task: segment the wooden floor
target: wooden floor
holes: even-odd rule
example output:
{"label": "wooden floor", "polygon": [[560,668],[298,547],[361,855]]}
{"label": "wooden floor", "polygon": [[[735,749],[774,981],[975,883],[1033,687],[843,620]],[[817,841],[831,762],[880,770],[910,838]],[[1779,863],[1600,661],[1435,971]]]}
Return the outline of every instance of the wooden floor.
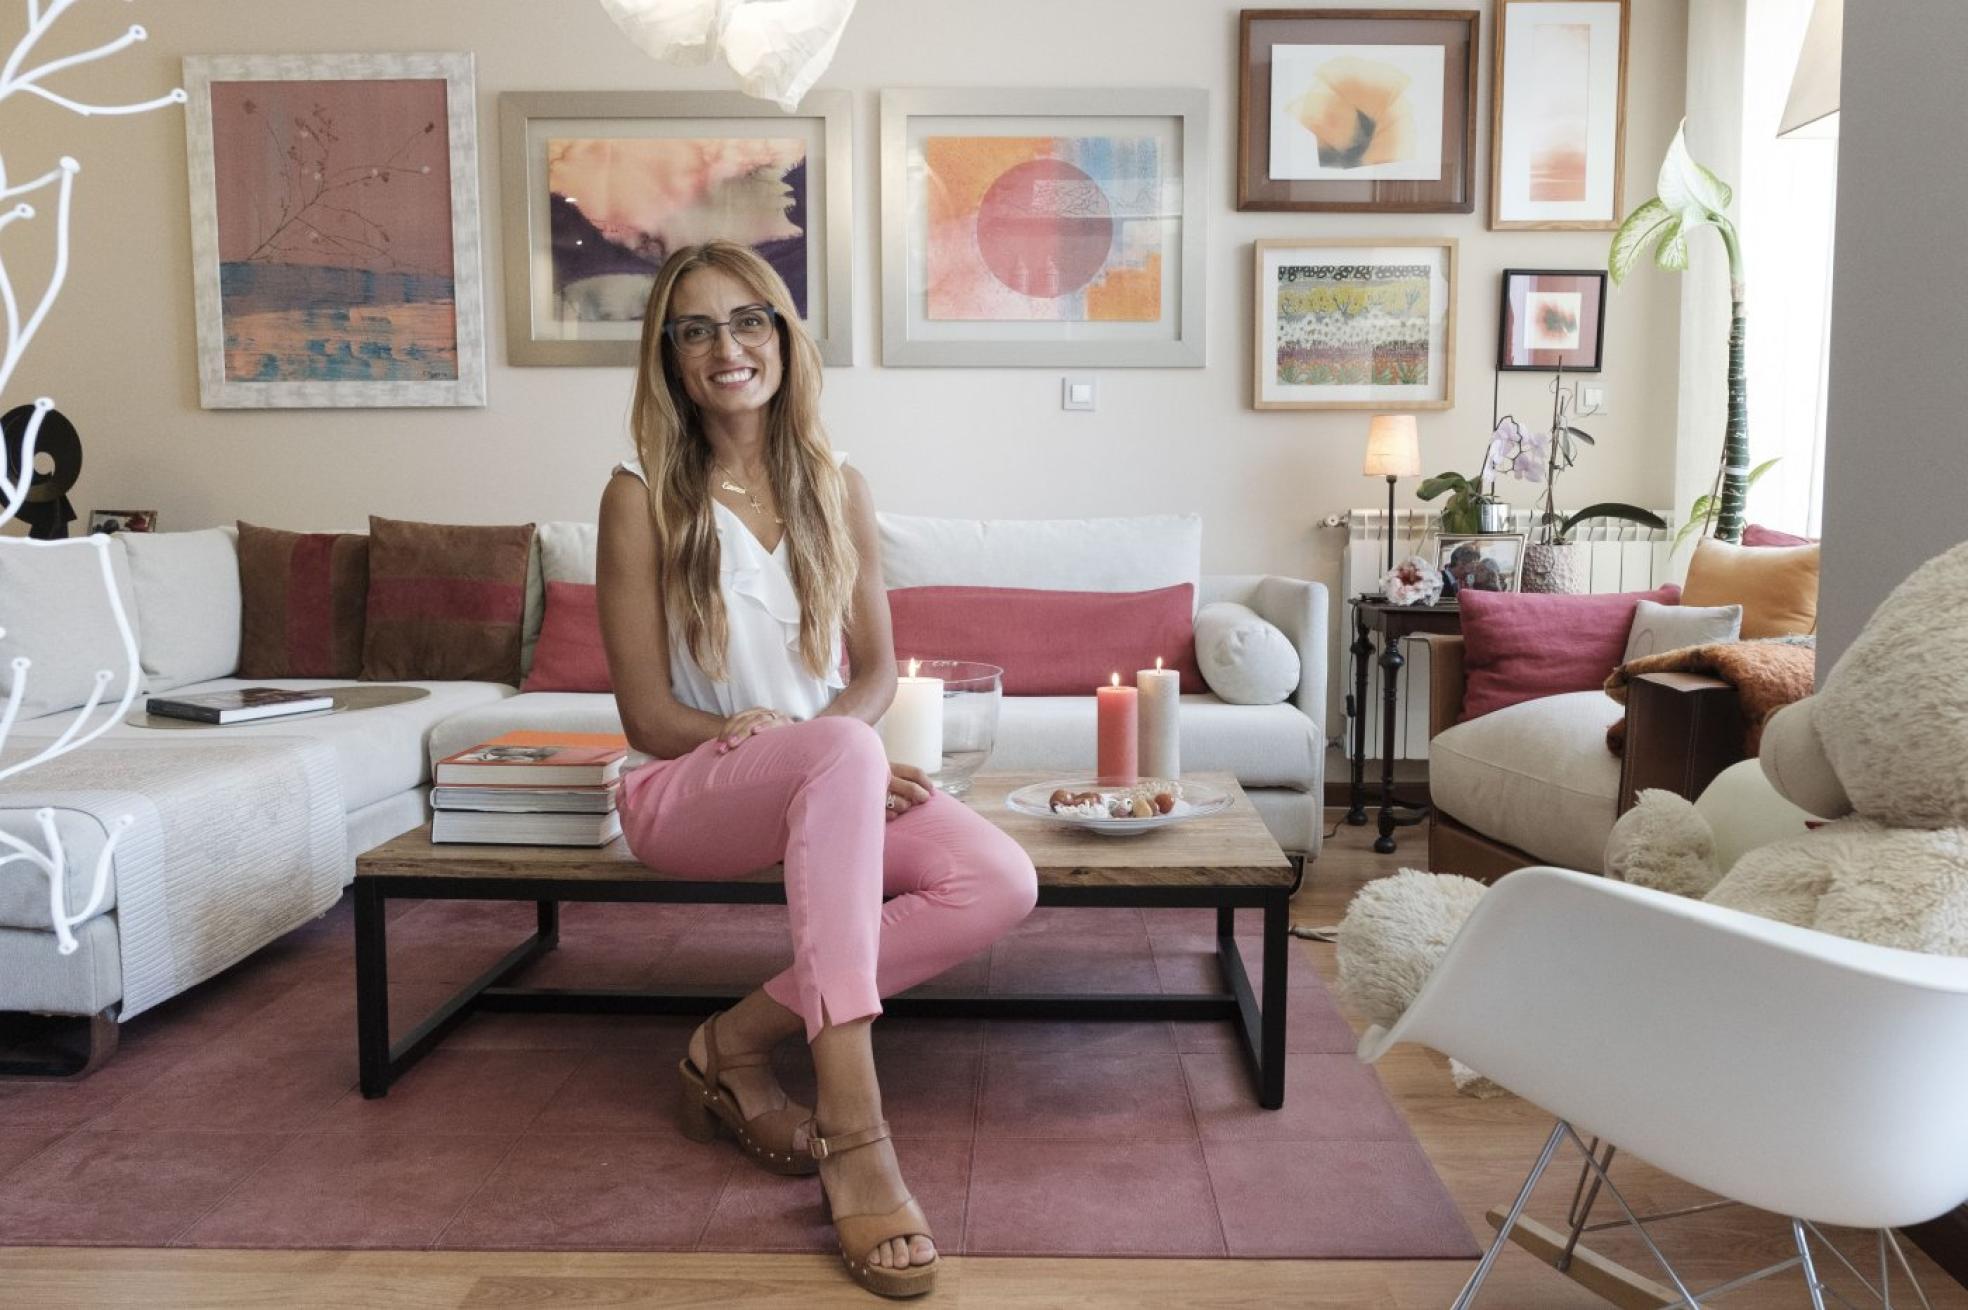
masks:
{"label": "wooden floor", "polygon": [[[846,1282],[835,1261],[809,1256],[356,1252],[246,1252],[0,1248],[0,1308],[141,1307],[145,1310],[237,1308],[431,1310],[440,1307],[867,1307],[876,1301]],[[1466,1262],[1198,1261],[951,1258],[930,1304],[999,1307],[1389,1307],[1412,1310],[1447,1306],[1471,1268]],[[1480,1102],[1454,1094],[1443,1058],[1409,1047],[1383,1061],[1378,1070],[1477,1234],[1485,1236],[1484,1210],[1509,1200],[1551,1126],[1548,1116],[1514,1097]],[[1735,1208],[1660,1225],[1659,1239],[1700,1289],[1777,1259],[1787,1252],[1786,1226],[1772,1215]],[[1397,856],[1373,856],[1366,829],[1340,828],[1294,905],[1300,924],[1331,925],[1361,883],[1423,858],[1425,831],[1407,829]],[[1506,1251],[1479,1304],[1497,1310],[1546,1310],[1607,1305],[1522,1252]],[[1697,1203],[1704,1195],[1635,1161],[1622,1160],[1614,1174],[1637,1207],[1662,1209]],[[1720,1299],[1724,1307],[1793,1307],[1808,1304],[1794,1273]],[[1912,1253],[1935,1310],[1968,1310],[1968,1294],[1916,1252]],[[1532,1214],[1560,1223],[1573,1175],[1554,1169],[1536,1195]],[[1647,1258],[1638,1241],[1617,1230],[1592,1239],[1600,1249],[1639,1269]],[[1301,942],[1330,981],[1333,947]],[[1849,1234],[1835,1234],[1853,1258],[1871,1250]],[[1854,1289],[1849,1276],[1835,1270],[1834,1286]]]}

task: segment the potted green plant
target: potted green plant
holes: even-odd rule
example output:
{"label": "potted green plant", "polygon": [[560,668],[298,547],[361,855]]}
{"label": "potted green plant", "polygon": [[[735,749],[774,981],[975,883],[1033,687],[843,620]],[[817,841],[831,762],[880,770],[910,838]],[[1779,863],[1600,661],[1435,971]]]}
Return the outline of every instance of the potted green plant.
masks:
{"label": "potted green plant", "polygon": [[1545,437],[1524,432],[1512,415],[1504,415],[1494,427],[1481,467],[1473,477],[1451,471],[1432,476],[1423,482],[1416,493],[1421,500],[1432,500],[1447,493],[1448,497],[1439,513],[1441,530],[1452,535],[1499,529],[1482,521],[1484,505],[1501,505],[1495,494],[1496,476],[1507,473],[1517,479],[1535,482],[1542,478]]}
{"label": "potted green plant", "polygon": [[1609,254],[1609,270],[1614,283],[1619,285],[1651,246],[1657,266],[1676,273],[1689,267],[1689,235],[1705,226],[1715,228],[1728,259],[1731,307],[1727,363],[1727,416],[1720,460],[1710,494],[1697,499],[1681,532],[1683,538],[1693,522],[1723,541],[1739,542],[1744,529],[1748,489],[1775,460],[1751,470],[1747,429],[1745,287],[1741,247],[1737,231],[1724,212],[1732,201],[1732,188],[1692,158],[1685,143],[1685,119],[1670,143],[1658,175],[1657,194],[1630,212],[1614,235]]}

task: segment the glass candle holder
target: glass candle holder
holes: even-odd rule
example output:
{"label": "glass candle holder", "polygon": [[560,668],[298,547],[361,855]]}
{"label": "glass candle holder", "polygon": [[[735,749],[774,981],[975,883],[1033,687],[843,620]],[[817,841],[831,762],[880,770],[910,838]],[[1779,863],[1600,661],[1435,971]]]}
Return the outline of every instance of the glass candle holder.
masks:
{"label": "glass candle holder", "polygon": [[976,661],[945,659],[921,659],[917,671],[922,676],[943,680],[943,740],[940,767],[930,775],[938,789],[957,797],[969,791],[974,777],[993,750],[1001,705],[1003,668]]}

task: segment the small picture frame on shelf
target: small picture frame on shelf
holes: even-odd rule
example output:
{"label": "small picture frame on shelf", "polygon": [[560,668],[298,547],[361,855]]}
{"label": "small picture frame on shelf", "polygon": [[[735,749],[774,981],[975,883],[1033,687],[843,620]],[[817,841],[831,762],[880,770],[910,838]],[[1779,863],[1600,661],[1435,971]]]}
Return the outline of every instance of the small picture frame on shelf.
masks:
{"label": "small picture frame on shelf", "polygon": [[1608,274],[1602,270],[1558,270],[1506,269],[1503,273],[1499,328],[1498,369],[1505,371],[1537,371],[1600,372],[1603,362],[1603,338]]}
{"label": "small picture frame on shelf", "polygon": [[153,509],[95,509],[90,512],[87,531],[91,534],[113,534],[121,532],[144,533],[153,533],[157,531],[158,512]]}
{"label": "small picture frame on shelf", "polygon": [[1443,534],[1438,540],[1437,563],[1447,580],[1453,583],[1455,591],[1515,592],[1519,590],[1526,536],[1523,532],[1497,534]]}

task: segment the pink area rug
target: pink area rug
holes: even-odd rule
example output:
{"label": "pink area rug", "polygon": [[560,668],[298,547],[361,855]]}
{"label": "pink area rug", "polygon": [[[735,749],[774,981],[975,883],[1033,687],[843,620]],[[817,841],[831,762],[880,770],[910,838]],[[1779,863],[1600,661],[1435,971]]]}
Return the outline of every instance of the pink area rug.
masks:
{"label": "pink area rug", "polygon": [[[375,1102],[356,1092],[351,919],[347,902],[221,977],[128,1024],[116,1059],[78,1084],[0,1082],[0,1243],[306,1248],[590,1249],[832,1252],[817,1180],[770,1177],[744,1162],[729,1141],[693,1144],[672,1128],[677,1064],[694,1021],[668,1018],[478,1015]],[[1228,1024],[885,1020],[876,1025],[877,1056],[900,1159],[945,1252],[982,1255],[1472,1258],[1479,1252],[1450,1198],[1372,1071],[1353,1059],[1355,1035],[1294,943],[1285,1108],[1259,1110]],[[1211,911],[1042,909],[989,953],[946,975],[940,984],[1013,990],[1190,991],[1214,986]],[[663,982],[752,983],[784,964],[788,947],[782,907],[565,905],[561,948],[528,979],[541,985],[656,986]],[[530,905],[406,902],[391,926],[391,1003],[395,1036],[530,930]],[[781,1050],[781,1072],[793,1094],[810,1102],[811,1071],[796,1044]]]}

